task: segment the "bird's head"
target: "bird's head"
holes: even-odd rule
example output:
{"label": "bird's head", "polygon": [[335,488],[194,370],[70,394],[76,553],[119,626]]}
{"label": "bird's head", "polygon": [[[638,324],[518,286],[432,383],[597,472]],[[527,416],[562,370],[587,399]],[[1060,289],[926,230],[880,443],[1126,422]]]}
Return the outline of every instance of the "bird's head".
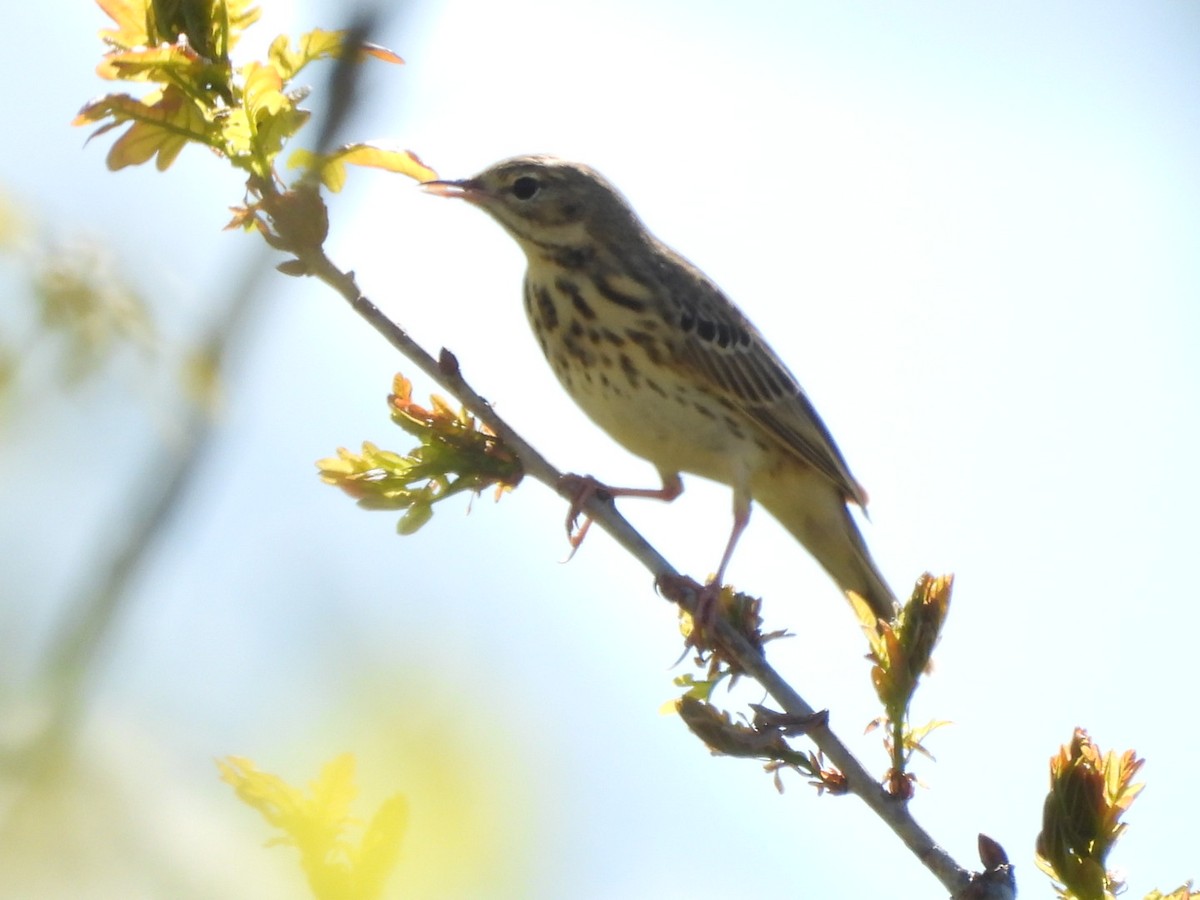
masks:
{"label": "bird's head", "polygon": [[465,180],[424,182],[420,187],[439,196],[462,198],[488,212],[520,243],[527,253],[574,246],[590,242],[609,243],[608,239],[640,232],[641,226],[628,204],[616,189],[590,167],[550,156],[522,156],[500,162]]}

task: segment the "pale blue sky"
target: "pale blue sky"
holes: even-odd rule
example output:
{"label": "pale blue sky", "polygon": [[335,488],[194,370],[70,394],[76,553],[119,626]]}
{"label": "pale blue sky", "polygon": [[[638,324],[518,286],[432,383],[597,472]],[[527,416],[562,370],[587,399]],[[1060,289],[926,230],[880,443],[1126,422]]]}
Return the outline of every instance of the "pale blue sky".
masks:
{"label": "pale blue sky", "polygon": [[[1138,750],[1148,784],[1112,862],[1128,872],[1132,897],[1196,877],[1193,702],[1200,310],[1200,6],[1194,2],[954,4],[928,3],[579,3],[419,3],[377,37],[409,63],[368,68],[372,108],[351,125],[351,136],[394,138],[448,177],[464,177],[509,154],[551,152],[591,162],[623,190],[654,232],[716,278],[803,382],[872,499],[866,540],[899,589],[925,569],[957,572],[956,604],[916,715],[956,723],[932,737],[914,812],[939,841],[968,865],[980,830],[1001,841],[1016,864],[1023,898],[1052,896],[1032,861],[1049,757],[1079,724],[1105,748]],[[312,460],[365,439],[405,450],[383,406],[393,372],[410,368],[322,288],[279,277],[233,371],[218,443],[166,546],[140,580],[134,612],[106,669],[89,732],[99,771],[129,771],[131,746],[152,760],[171,809],[140,799],[123,845],[194,870],[195,897],[212,895],[228,860],[257,860],[263,830],[213,777],[211,757],[239,752],[300,782],[340,750],[358,750],[368,797],[399,789],[414,799],[412,857],[437,794],[377,768],[400,752],[382,736],[372,751],[361,723],[395,717],[400,734],[450,734],[467,803],[512,834],[512,869],[490,885],[504,897],[940,896],[937,883],[851,799],[816,798],[798,777],[779,798],[754,763],[713,758],[657,707],[671,696],[679,645],[671,609],[651,592],[648,578],[598,531],[566,566],[562,502],[533,482],[500,503],[448,504],[416,538],[396,538],[391,515],[362,513],[314,477]],[[199,150],[187,150],[171,171],[105,172],[106,138],[89,147],[65,123],[102,85],[92,74],[103,16],[87,4],[21,4],[14,32],[30,36],[0,61],[20,137],[0,149],[5,186],[60,235],[84,231],[107,240],[159,309],[169,347],[183,344],[254,241],[219,230],[240,197],[237,178]],[[485,215],[422,195],[406,180],[362,171],[333,206],[332,256],[427,346],[453,348],[469,380],[558,465],[625,485],[653,482],[653,471],[598,433],[561,393],[522,321],[520,251]],[[16,418],[0,449],[6,501],[4,627],[25,650],[5,670],[14,683],[111,521],[169,409],[148,416],[100,390]],[[754,518],[728,574],[738,587],[766,598],[767,625],[796,631],[770,658],[880,772],[877,737],[858,737],[875,710],[857,627],[831,583],[764,512]],[[729,525],[729,491],[691,478],[675,505],[627,502],[621,508],[680,568],[701,576],[714,567]],[[263,26],[266,36],[337,22],[307,3]],[[92,882],[156,896],[143,870],[111,866]],[[277,849],[254,896],[286,896],[291,861]],[[480,889],[452,879],[413,896],[468,897]]]}

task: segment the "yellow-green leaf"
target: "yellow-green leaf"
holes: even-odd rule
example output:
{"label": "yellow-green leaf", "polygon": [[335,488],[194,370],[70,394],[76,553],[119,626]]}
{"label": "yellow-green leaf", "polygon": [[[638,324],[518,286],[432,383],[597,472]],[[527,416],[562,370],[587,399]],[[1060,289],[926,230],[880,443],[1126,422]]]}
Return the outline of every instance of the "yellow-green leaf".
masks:
{"label": "yellow-green leaf", "polygon": [[111,80],[150,81],[160,82],[168,80],[174,75],[184,72],[202,63],[197,54],[187,44],[164,44],[153,47],[136,47],[130,50],[106,56],[96,70],[100,77]]}
{"label": "yellow-green leaf", "polygon": [[225,19],[220,25],[224,32],[225,47],[219,49],[226,55],[236,44],[245,30],[259,19],[261,15],[261,9],[255,5],[255,0],[225,0],[217,8],[223,11]]}
{"label": "yellow-green leaf", "polygon": [[147,32],[146,4],[144,0],[96,0],[97,4],[118,25],[117,29],[107,29],[100,32],[102,39],[116,47],[127,49],[158,42],[151,40]]}
{"label": "yellow-green leaf", "polygon": [[189,140],[211,145],[210,125],[190,99],[174,86],[169,86],[161,92],[155,92],[140,100],[126,95],[110,95],[91,102],[82,109],[72,124],[78,125],[112,118],[94,133],[93,138],[130,120],[135,124],[111,147],[107,160],[108,167],[112,170],[143,163],[158,153],[158,169],[166,169]]}
{"label": "yellow-green leaf", "polygon": [[281,35],[272,42],[268,54],[269,61],[284,81],[288,81],[309,63],[324,58],[335,58],[341,55],[346,31],[327,31],[319,29],[300,35],[295,51],[291,49],[286,35]]}
{"label": "yellow-green leaf", "polygon": [[272,115],[291,105],[282,92],[283,81],[274,67],[252,62],[240,69],[244,80],[243,101],[252,122],[257,123],[267,116]]}
{"label": "yellow-green leaf", "polygon": [[374,167],[406,175],[422,182],[437,178],[436,172],[426,166],[411,151],[390,149],[369,143],[358,143],[343,146],[320,158],[309,150],[300,149],[293,152],[286,162],[289,168],[315,169],[322,183],[330,190],[336,193],[343,189],[346,179],[346,164]]}
{"label": "yellow-green leaf", "polygon": [[359,143],[341,148],[340,159],[347,164],[377,168],[392,172],[406,175],[420,182],[433,180],[438,177],[436,172],[425,164],[411,151],[386,148],[375,144]]}

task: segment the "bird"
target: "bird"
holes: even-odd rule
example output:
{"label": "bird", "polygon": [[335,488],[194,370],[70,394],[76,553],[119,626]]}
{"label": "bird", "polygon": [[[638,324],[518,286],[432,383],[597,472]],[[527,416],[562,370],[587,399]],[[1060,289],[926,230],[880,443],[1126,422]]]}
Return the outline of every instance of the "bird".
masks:
{"label": "bird", "polygon": [[465,180],[428,180],[421,185],[430,194],[464,200],[491,215],[525,253],[524,308],[539,346],[564,389],[582,410],[618,443],[657,468],[663,487],[647,489],[602,487],[608,495],[675,499],[683,490],[681,472],[697,475],[732,487],[733,526],[716,572],[705,588],[719,590],[737,542],[749,520],[753,502],[758,502],[803,545],[843,592],[859,595],[876,616],[891,621],[896,611],[895,597],[871,556],[848,505],[866,507],[868,498],[801,385],[751,322],[701,270],[653,236],[622,194],[592,167],[546,154],[508,158]]}

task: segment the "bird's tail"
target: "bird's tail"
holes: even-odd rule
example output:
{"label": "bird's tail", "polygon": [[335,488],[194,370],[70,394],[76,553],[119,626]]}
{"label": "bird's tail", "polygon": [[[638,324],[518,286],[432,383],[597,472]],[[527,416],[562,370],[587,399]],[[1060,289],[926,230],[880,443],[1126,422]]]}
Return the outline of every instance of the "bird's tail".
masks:
{"label": "bird's tail", "polygon": [[752,496],[764,507],[808,550],[844,592],[854,592],[863,598],[877,616],[890,621],[896,614],[896,599],[871,557],[864,540],[839,491],[826,479],[812,470],[787,469],[781,472],[767,473],[752,483]]}

